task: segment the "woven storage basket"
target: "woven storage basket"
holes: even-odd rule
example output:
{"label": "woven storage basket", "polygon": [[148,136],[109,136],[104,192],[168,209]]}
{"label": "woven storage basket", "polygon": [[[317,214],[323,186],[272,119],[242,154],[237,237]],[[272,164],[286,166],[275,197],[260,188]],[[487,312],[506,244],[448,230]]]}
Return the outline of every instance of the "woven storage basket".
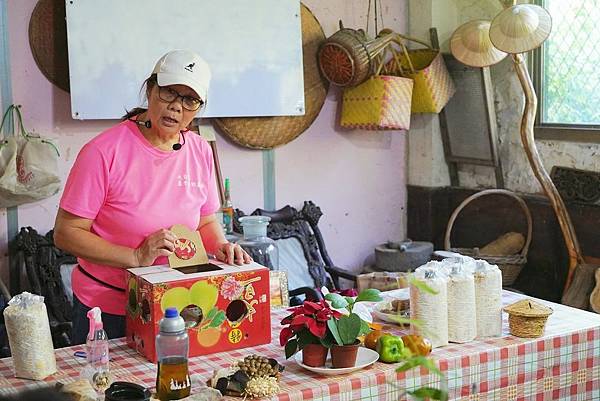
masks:
{"label": "woven storage basket", "polygon": [[[521,270],[526,263],[528,250],[531,242],[532,232],[532,219],[531,214],[524,200],[511,191],[500,189],[491,189],[476,193],[465,199],[454,211],[449,220],[445,235],[445,249],[454,252],[479,259],[483,259],[492,264],[498,265],[502,273],[503,286],[512,285],[518,276]],[[523,211],[527,221],[527,232],[525,244],[519,254],[504,256],[496,256],[481,254],[479,252],[479,248],[453,248],[450,243],[451,232],[456,219],[459,214],[469,203],[478,198],[489,195],[504,195],[513,198],[519,205]]]}
{"label": "woven storage basket", "polygon": [[255,149],[270,149],[288,143],[297,137],[309,127],[320,112],[326,97],[329,85],[327,81],[320,76],[317,60],[317,52],[320,45],[325,39],[325,35],[318,21],[307,7],[302,4],[301,9],[301,18],[303,49],[305,112],[304,116],[252,117],[245,117],[217,118],[213,120],[217,127],[239,145]]}
{"label": "woven storage basket", "polygon": [[414,84],[411,108],[413,113],[439,113],[454,94],[456,90],[452,79],[448,71],[441,53],[438,49],[434,49],[426,43],[422,41],[402,35],[397,35],[405,41],[415,42],[426,47],[425,49],[410,49],[406,55],[401,54],[401,60],[404,68],[410,70],[414,65],[414,72],[407,72],[404,76],[414,80]]}
{"label": "woven storage basket", "polygon": [[[413,80],[401,76],[402,69],[397,50],[390,43],[383,54],[377,57],[378,66],[373,76],[357,86],[344,88],[340,125],[345,128],[361,128],[367,130],[380,130],[384,129],[401,130],[406,130],[410,129],[411,111],[411,104],[413,85]],[[386,53],[391,53],[393,62],[385,64],[384,60]],[[406,47],[400,42],[403,51],[407,53]]]}
{"label": "woven storage basket", "polygon": [[509,314],[509,325],[510,333],[514,336],[528,338],[533,338],[542,336],[544,332],[546,322],[548,318],[553,312],[552,308],[540,304],[530,299],[523,299],[502,309]]}
{"label": "woven storage basket", "polygon": [[318,53],[318,61],[320,69],[325,78],[335,85],[343,87],[353,87],[365,82],[375,71],[377,58],[394,38],[395,34],[389,30],[373,39],[368,37],[365,31],[361,29],[357,30],[344,27],[340,20],[340,29],[327,39],[321,46]]}
{"label": "woven storage basket", "polygon": [[366,44],[369,40],[366,34],[363,30],[356,30],[348,28],[344,28],[340,20],[340,30],[336,32],[321,45],[318,54],[318,60],[320,69],[323,75],[332,83],[339,86],[355,86],[366,80],[373,72],[373,58],[367,49]]}

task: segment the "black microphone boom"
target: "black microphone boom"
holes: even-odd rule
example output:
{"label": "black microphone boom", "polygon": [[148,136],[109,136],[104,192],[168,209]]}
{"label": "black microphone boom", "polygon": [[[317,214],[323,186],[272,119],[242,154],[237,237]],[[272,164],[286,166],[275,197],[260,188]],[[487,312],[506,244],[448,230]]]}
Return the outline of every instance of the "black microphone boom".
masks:
{"label": "black microphone boom", "polygon": [[[152,127],[151,121],[149,120],[145,121],[135,120],[130,118],[128,120],[133,122],[137,124],[137,125],[144,126],[148,129]],[[184,131],[180,131],[180,133],[183,137],[183,143],[176,143],[172,145],[172,149],[175,151],[180,150],[185,143],[185,138]]]}

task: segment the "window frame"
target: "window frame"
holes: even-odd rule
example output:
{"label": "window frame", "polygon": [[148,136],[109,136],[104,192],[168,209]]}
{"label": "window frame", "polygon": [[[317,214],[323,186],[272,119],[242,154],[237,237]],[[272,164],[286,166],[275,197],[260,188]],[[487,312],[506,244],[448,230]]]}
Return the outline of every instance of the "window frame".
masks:
{"label": "window frame", "polygon": [[[529,58],[529,68],[532,73],[532,80],[538,99],[537,111],[534,128],[534,134],[536,139],[552,140],[573,142],[600,143],[600,125],[556,124],[542,123],[541,120],[543,100],[542,85],[543,63],[543,46],[534,50]],[[534,0],[533,3],[544,7],[545,0]]]}

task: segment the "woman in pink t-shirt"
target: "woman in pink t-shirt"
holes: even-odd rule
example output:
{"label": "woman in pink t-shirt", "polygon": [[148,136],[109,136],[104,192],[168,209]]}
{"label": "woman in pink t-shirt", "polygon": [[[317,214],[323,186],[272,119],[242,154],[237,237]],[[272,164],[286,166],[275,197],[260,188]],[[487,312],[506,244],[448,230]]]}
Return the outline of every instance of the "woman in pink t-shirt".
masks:
{"label": "woman in pink t-shirt", "polygon": [[79,264],[72,275],[74,297],[73,320],[73,344],[84,343],[88,325],[86,314],[91,307],[99,306],[103,312],[104,327],[111,338],[124,336],[126,268],[168,263],[166,258],[174,251],[175,236],[168,228],[180,223],[199,231],[207,251],[226,263],[247,264],[252,260],[239,246],[228,242],[215,215],[220,205],[216,190],[211,149],[207,142],[187,129],[192,120],[205,104],[211,75],[207,63],[194,52],[175,49],[158,60],[152,73],[145,83],[148,109],[137,108],[126,115],[121,123],[101,133],[81,149],[68,177],[55,223],[54,240],[58,247],[77,256]]}

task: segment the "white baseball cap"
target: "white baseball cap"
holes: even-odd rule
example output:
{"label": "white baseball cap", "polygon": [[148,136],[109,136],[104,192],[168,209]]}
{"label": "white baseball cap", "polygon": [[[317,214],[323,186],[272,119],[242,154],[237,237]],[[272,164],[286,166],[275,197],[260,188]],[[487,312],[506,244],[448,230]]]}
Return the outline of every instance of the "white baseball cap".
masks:
{"label": "white baseball cap", "polygon": [[188,50],[173,50],[162,56],[157,62],[152,73],[157,75],[157,81],[159,86],[178,85],[185,85],[193,89],[202,100],[206,101],[211,78],[210,68],[206,61],[197,54]]}

